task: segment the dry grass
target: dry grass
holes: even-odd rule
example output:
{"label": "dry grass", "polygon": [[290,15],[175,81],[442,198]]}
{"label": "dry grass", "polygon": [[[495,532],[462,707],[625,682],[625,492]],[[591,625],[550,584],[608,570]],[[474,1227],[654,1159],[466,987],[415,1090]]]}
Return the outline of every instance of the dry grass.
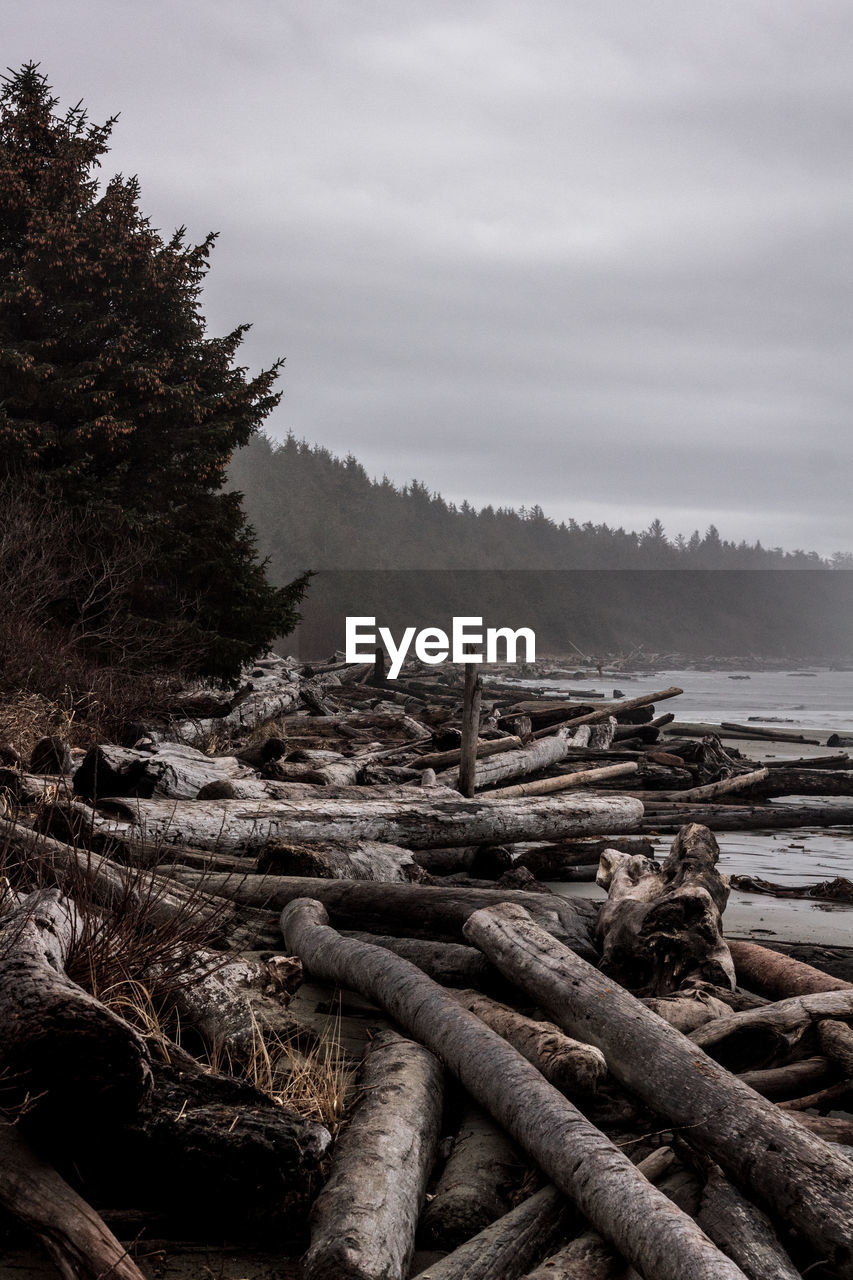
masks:
{"label": "dry grass", "polygon": [[245,1065],[245,1074],[258,1088],[305,1118],[320,1122],[334,1135],[339,1127],[346,1108],[347,1098],[357,1070],[341,1046],[339,1025],[335,1021],[310,1049],[300,1049],[294,1042],[264,1036],[258,1027],[253,1051]]}

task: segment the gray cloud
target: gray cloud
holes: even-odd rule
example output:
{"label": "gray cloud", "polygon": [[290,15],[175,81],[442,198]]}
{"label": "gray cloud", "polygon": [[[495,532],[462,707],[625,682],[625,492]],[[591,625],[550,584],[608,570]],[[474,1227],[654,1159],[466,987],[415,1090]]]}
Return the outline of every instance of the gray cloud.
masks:
{"label": "gray cloud", "polygon": [[716,523],[725,536],[820,549],[851,548],[849,418],[851,399],[851,109],[853,98],[853,9],[839,0],[668,0],[536,1],[524,6],[493,0],[344,4],[343,0],[150,3],[144,8],[103,0],[79,6],[37,0],[4,24],[8,64],[37,58],[66,103],[84,97],[96,120],[120,109],[110,167],[140,174],[145,208],[165,231],[184,221],[198,239],[211,227],[222,231],[204,301],[213,332],[252,319],[244,357],[255,368],[285,353],[284,400],[269,427],[323,443],[401,481],[417,475],[450,498],[511,505],[539,503],[555,517],[643,526],[658,514],[671,532]]}

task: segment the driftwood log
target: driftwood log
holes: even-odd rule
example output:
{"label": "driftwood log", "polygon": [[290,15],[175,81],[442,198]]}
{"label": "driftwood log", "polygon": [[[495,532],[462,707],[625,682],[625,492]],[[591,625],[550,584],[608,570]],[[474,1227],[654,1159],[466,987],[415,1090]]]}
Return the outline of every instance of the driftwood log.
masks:
{"label": "driftwood log", "polygon": [[803,806],[783,805],[728,805],[664,802],[658,807],[651,802],[646,805],[646,814],[639,829],[645,833],[674,832],[687,823],[697,823],[709,826],[716,832],[761,829],[794,829],[802,827],[853,826],[853,805],[832,804]]}
{"label": "driftwood log", "polygon": [[690,1038],[707,1052],[732,1069],[744,1070],[748,1064],[757,1067],[772,1065],[789,1057],[794,1048],[803,1045],[810,1031],[816,1039],[818,1023],[825,1019],[853,1018],[853,989],[799,996],[768,1004],[758,1009],[734,1012],[708,1023],[692,1032]]}
{"label": "driftwood log", "polygon": [[363,931],[341,931],[343,935],[381,946],[410,961],[438,983],[455,988],[490,988],[503,981],[482,954],[475,948],[457,943],[371,934]]}
{"label": "driftwood log", "polygon": [[728,883],[716,870],[720,849],[709,829],[692,823],[679,831],[664,865],[609,849],[602,852],[598,883],[610,893],[600,913],[597,931],[602,947],[601,969],[631,989],[644,994],[661,995],[679,990],[687,982],[705,982],[735,988],[734,966],[722,932],[722,914],[728,898]]}
{"label": "driftwood log", "polygon": [[359,1078],[360,1098],[335,1147],[330,1176],[314,1204],[311,1217],[311,1244],[304,1262],[305,1280],[326,1280],[333,1275],[341,1280],[405,1280],[414,1246],[416,1228],[438,1142],[443,1098],[442,1068],[430,1051],[392,1031],[379,1032],[366,1050]]}
{"label": "driftwood log", "polygon": [[356,881],[339,881],[294,877],[268,877],[253,875],[206,875],[183,868],[174,868],[172,872],[183,885],[205,885],[209,891],[242,904],[279,911],[297,898],[311,898],[324,904],[337,928],[457,943],[461,941],[463,925],[473,911],[502,902],[515,902],[525,907],[542,925],[580,953],[594,959],[598,956],[591,937],[596,915],[596,905],[587,899],[535,894],[523,891],[395,884],[379,885]]}
{"label": "driftwood log", "polygon": [[772,1000],[778,1000],[825,991],[844,990],[853,991],[853,984],[832,976],[815,967],[787,955],[749,941],[729,939],[728,944],[735,965],[738,982],[744,987]]}
{"label": "driftwood log", "polygon": [[111,835],[141,838],[160,845],[175,842],[192,846],[213,847],[225,852],[258,853],[271,838],[300,844],[326,840],[375,840],[413,849],[425,847],[561,839],[568,836],[633,830],[643,816],[642,804],[632,799],[576,792],[569,800],[549,797],[517,800],[451,798],[418,788],[416,798],[346,799],[321,797],[301,800],[229,800],[174,803],[158,799],[108,800],[91,817],[93,829]]}
{"label": "driftwood log", "polygon": [[149,1053],[140,1033],[69,978],[64,970],[73,945],[83,930],[73,905],[55,889],[37,891],[23,900],[16,909],[0,917],[0,1025],[4,1028],[0,1048],[1,1090],[7,1106],[29,1099],[29,1119],[65,1132],[69,1127],[109,1125],[132,1117],[151,1092],[152,1078]]}
{"label": "driftwood log", "polygon": [[210,784],[252,777],[254,773],[234,756],[213,757],[183,743],[159,743],[150,750],[127,748],[106,743],[91,747],[74,776],[74,789],[77,794],[89,798],[123,796],[159,797],[173,799],[195,799],[202,788]]}
{"label": "driftwood log", "polygon": [[453,1249],[508,1212],[512,1206],[511,1196],[521,1180],[526,1166],[525,1157],[497,1125],[479,1107],[469,1106],[464,1111],[451,1153],[421,1218],[419,1233],[425,1243],[434,1248]]}
{"label": "driftwood log", "polygon": [[769,1217],[748,1200],[732,1185],[718,1165],[711,1163],[707,1169],[696,1219],[708,1235],[738,1263],[751,1280],[799,1280],[800,1273],[781,1244]]}
{"label": "driftwood log", "polygon": [[546,1255],[579,1221],[578,1213],[554,1186],[548,1186],[530,1197],[441,1260],[420,1273],[419,1280],[516,1280]]}
{"label": "driftwood log", "polygon": [[[513,779],[542,771],[565,759],[569,746],[577,744],[568,730],[559,730],[557,733],[514,750],[477,757],[473,786],[477,790],[496,785],[508,779]],[[453,786],[458,774],[453,768],[437,773],[437,781],[441,784]]]}
{"label": "driftwood log", "polygon": [[94,1210],[64,1180],[54,1168],[32,1150],[18,1127],[0,1120],[0,1205],[38,1238],[64,1280],[103,1280],[108,1276],[115,1280],[144,1280],[143,1274]]}
{"label": "driftwood log", "polygon": [[687,1138],[715,1159],[730,1176],[772,1212],[784,1203],[787,1217],[845,1277],[853,1277],[853,1165],[707,1056],[689,1039],[644,1008],[639,1001],[543,931],[516,906],[509,904],[474,913],[466,924],[465,933],[508,978],[530,994],[568,1034],[584,1038],[601,1049],[615,1078],[654,1110],[685,1130]]}
{"label": "driftwood log", "polygon": [[595,1093],[607,1074],[607,1069],[603,1054],[592,1046],[570,1038],[552,1023],[531,1019],[475,990],[461,990],[454,993],[461,1004],[499,1034],[540,1071],[554,1086],[570,1095]]}
{"label": "driftwood log", "polygon": [[511,1046],[413,966],[384,950],[340,936],[330,926],[321,903],[304,900],[291,903],[281,915],[286,947],[298,955],[318,979],[347,984],[385,1009],[401,1026],[438,1053],[468,1091],[533,1158],[563,1192],[571,1197],[589,1220],[628,1260],[662,1280],[743,1280],[743,1273],[719,1252],[687,1216],[678,1211],[636,1171],[634,1166]]}
{"label": "driftwood log", "polygon": [[349,843],[325,841],[309,845],[295,844],[274,840],[267,843],[258,857],[257,868],[258,873],[289,876],[308,876],[335,879],[350,879],[388,883],[397,882],[430,883],[432,878],[414,859],[410,850],[394,845],[365,840]]}

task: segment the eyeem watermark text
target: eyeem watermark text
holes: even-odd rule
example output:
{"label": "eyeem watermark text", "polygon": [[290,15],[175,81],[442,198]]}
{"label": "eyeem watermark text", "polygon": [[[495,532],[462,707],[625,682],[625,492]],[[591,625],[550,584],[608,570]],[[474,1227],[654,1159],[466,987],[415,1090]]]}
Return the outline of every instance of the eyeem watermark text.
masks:
{"label": "eyeem watermark text", "polygon": [[[379,642],[384,646],[391,660],[388,676],[392,680],[398,677],[413,645],[414,656],[426,664],[437,665],[450,659],[455,663],[535,662],[535,635],[532,629],[524,627],[514,630],[508,627],[483,629],[482,617],[453,617],[451,634],[437,627],[428,627],[419,631],[413,626],[405,628],[398,644],[388,627],[376,627],[376,617],[346,617],[346,661],[350,663],[372,662]],[[524,646],[524,658],[517,657],[521,641]]]}

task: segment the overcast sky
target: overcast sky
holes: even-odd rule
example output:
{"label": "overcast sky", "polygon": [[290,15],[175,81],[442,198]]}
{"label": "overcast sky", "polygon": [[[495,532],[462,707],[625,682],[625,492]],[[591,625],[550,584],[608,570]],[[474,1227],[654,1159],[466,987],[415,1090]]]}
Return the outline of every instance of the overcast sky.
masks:
{"label": "overcast sky", "polygon": [[643,528],[658,514],[671,534],[716,523],[723,536],[822,551],[853,550],[851,448],[853,175],[853,5],[843,0],[423,0],[145,0],[7,0],[3,7],[3,50],[8,66],[36,59],[66,106],[83,98],[95,120],[121,112],[105,170],[139,174],[143,208],[165,233],[184,222],[197,240],[211,229],[221,232],[203,302],[212,334],[251,320],[244,361],[254,369],[285,355],[284,400],[267,425],[357,456],[372,474],[421,479],[451,499],[516,506],[539,504],[551,515]]}

